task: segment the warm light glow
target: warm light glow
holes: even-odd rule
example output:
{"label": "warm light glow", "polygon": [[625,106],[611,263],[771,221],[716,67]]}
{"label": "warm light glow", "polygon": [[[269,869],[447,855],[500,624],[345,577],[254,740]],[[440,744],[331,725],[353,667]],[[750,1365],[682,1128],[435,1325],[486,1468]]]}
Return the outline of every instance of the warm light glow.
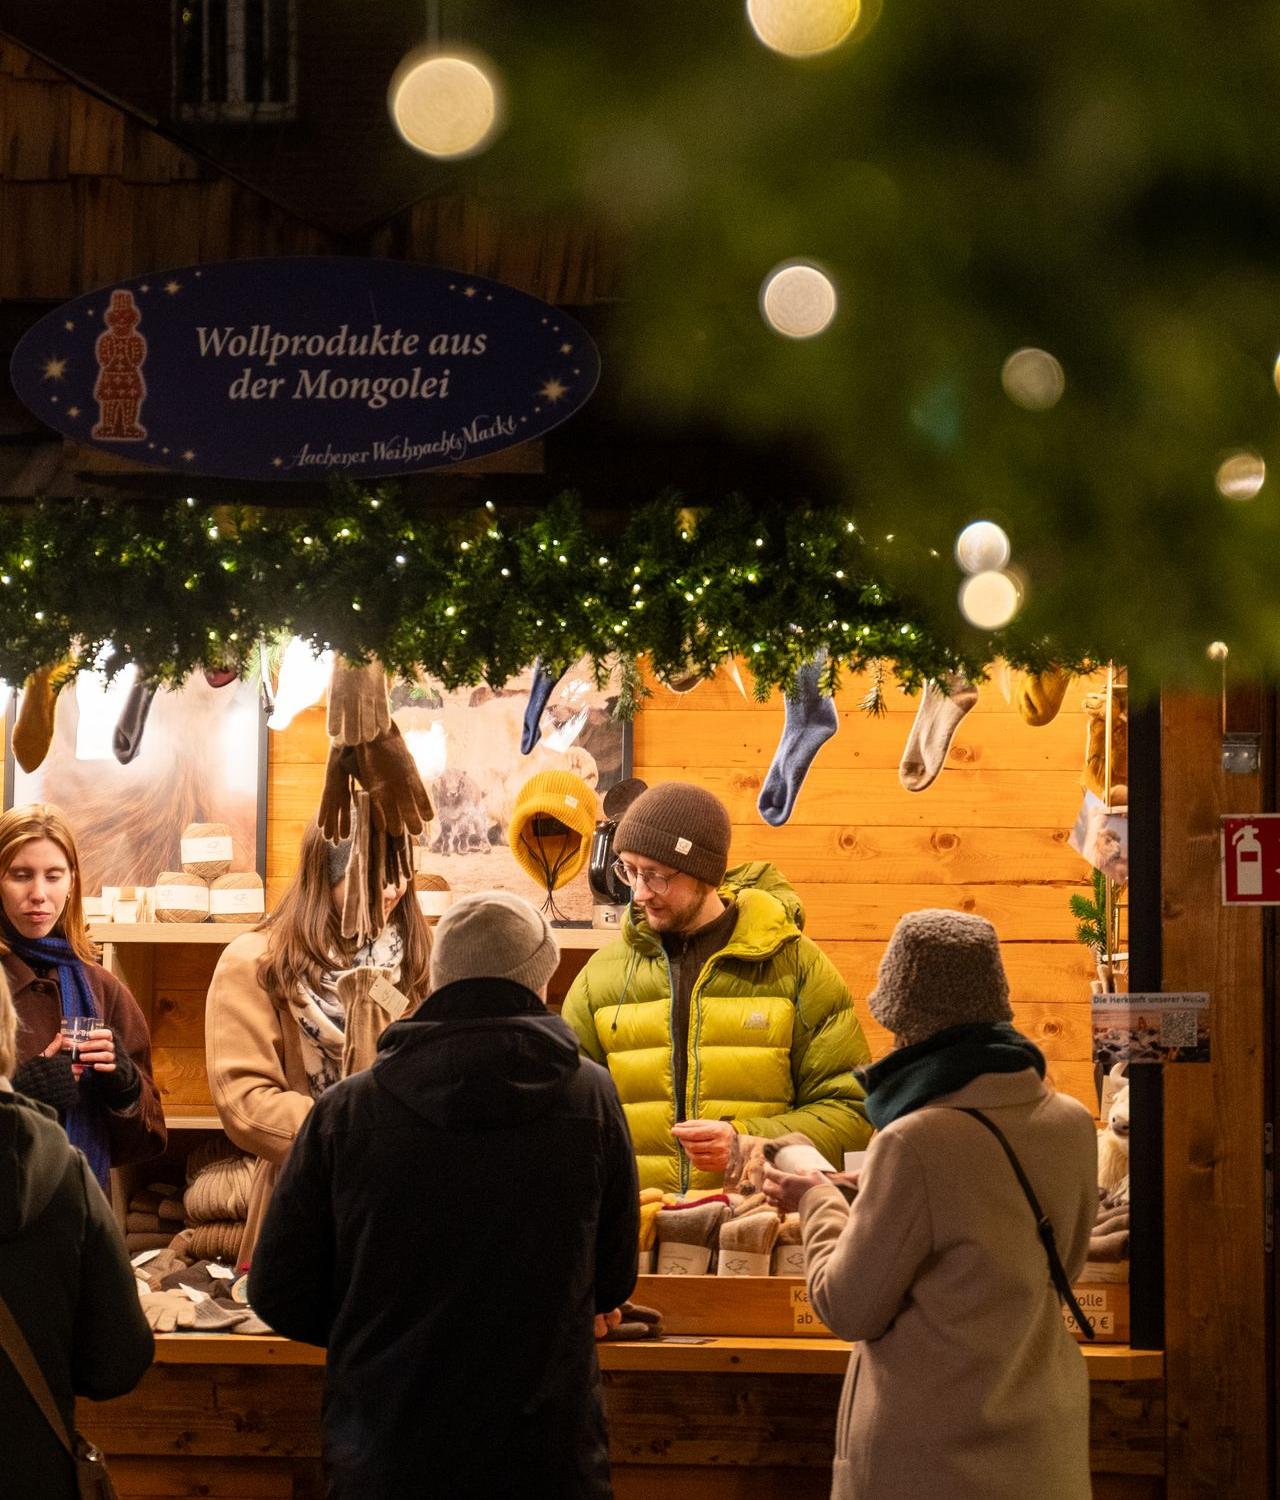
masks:
{"label": "warm light glow", "polygon": [[1065,391],[1065,376],[1061,364],[1053,355],[1041,349],[1030,347],[1017,350],[1005,360],[1001,373],[1001,381],[1006,394],[1015,404],[1029,411],[1046,411],[1056,405]]}
{"label": "warm light glow", "polygon": [[966,620],[975,627],[986,630],[996,630],[1008,624],[1016,614],[1020,603],[1019,592],[1016,582],[1006,573],[993,570],[979,573],[966,579],[959,592],[960,609]]}
{"label": "warm light glow", "polygon": [[1215,481],[1218,492],[1223,498],[1238,501],[1251,500],[1257,496],[1265,482],[1266,470],[1264,460],[1257,454],[1247,450],[1240,450],[1231,454],[1221,462],[1217,470]]}
{"label": "warm light glow", "polygon": [[411,729],[404,732],[405,744],[423,780],[428,783],[439,777],[445,770],[447,763],[447,738],[443,723],[437,720],[426,729]]}
{"label": "warm light glow", "polygon": [[821,333],[832,322],[837,306],[836,291],[830,279],[817,267],[807,262],[790,262],[772,270],[761,287],[761,310],[766,321],[778,332],[790,338],[808,338]]}
{"label": "warm light glow", "polygon": [[1000,526],[991,521],[975,521],[964,528],[957,537],[955,552],[957,563],[967,574],[976,574],[987,571],[999,571],[1007,565],[1011,556],[1011,546],[1008,536]]}
{"label": "warm light glow", "polygon": [[277,732],[287,728],[299,712],[317,703],[324,693],[331,676],[334,652],[330,651],[317,653],[308,643],[294,636],[286,648],[280,667],[273,710],[267,721],[268,728]]}
{"label": "warm light glow", "polygon": [[473,61],[457,56],[415,53],[406,58],[394,76],[389,91],[389,108],[397,129],[408,145],[433,157],[449,159],[466,156],[480,149],[488,141],[498,118],[498,99],[494,84],[485,69]]}
{"label": "warm light glow", "polygon": [[1207,649],[1207,654],[1210,660],[1217,662],[1224,662],[1229,654],[1229,649],[1226,643],[1221,641],[1213,641]]}
{"label": "warm light glow", "polygon": [[100,664],[111,654],[108,648],[100,654],[94,670],[78,672],[75,684],[75,699],[78,712],[75,757],[82,761],[110,761],[114,759],[113,736],[131,686],[136,676],[136,666],[128,664],[108,683]]}
{"label": "warm light glow", "polygon": [[782,54],[794,57],[812,56],[832,49],[845,40],[854,29],[861,11],[861,0],[747,0],[747,14],[755,33],[765,45]]}

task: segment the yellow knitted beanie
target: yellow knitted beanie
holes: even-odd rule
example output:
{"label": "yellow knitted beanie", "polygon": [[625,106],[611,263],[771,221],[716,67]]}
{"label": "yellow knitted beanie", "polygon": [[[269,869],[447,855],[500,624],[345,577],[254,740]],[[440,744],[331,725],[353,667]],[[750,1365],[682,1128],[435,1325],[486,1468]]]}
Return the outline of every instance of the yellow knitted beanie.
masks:
{"label": "yellow knitted beanie", "polygon": [[581,777],[567,771],[544,771],[530,778],[519,792],[509,828],[509,843],[518,863],[542,891],[561,888],[581,872],[588,860],[597,817],[596,794]]}

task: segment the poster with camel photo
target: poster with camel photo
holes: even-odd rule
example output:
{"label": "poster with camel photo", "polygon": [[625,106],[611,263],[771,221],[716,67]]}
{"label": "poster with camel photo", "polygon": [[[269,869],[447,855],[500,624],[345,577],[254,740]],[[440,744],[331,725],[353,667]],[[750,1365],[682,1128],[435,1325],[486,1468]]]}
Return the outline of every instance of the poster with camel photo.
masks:
{"label": "poster with camel photo", "polygon": [[[392,695],[393,713],[429,789],[436,815],[419,850],[419,868],[444,878],[455,894],[494,888],[516,892],[541,907],[547,896],[518,864],[507,842],[509,822],[520,790],[533,775],[549,770],[566,770],[582,778],[598,798],[631,772],[631,726],[613,717],[619,688],[615,675],[598,687],[592,663],[585,658],[567,671],[555,684],[539,721],[541,736],[528,755],[521,752],[522,733],[534,675],[529,669],[496,690],[486,686],[448,691],[425,675],[413,683],[397,682]],[[592,903],[585,870],[555,894],[556,908],[566,922],[589,923]]]}
{"label": "poster with camel photo", "polygon": [[265,729],[256,680],[212,688],[200,672],[192,674],[180,688],[157,691],[146,715],[133,759],[121,765],[113,751],[113,737],[134,684],[131,666],[107,684],[98,673],[82,672],[57,694],[53,740],[43,762],[29,774],[16,764],[11,747],[16,703],[9,703],[6,743],[5,807],[34,802],[56,803],[68,817],[78,842],[85,895],[96,895],[105,886],[151,886],[162,871],[180,870],[182,830],[192,823],[224,823],[231,829],[233,870],[265,872]]}

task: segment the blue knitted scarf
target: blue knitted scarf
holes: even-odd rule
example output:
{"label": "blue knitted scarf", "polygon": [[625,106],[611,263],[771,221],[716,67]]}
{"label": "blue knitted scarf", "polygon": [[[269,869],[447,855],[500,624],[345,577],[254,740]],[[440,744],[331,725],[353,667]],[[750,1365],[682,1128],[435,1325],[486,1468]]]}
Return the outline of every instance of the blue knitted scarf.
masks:
{"label": "blue knitted scarf", "polygon": [[[0,918],[8,948],[33,969],[55,969],[63,1018],[92,1015],[102,1019],[102,1014],[82,962],[64,937],[53,934],[41,939],[28,938],[20,934],[6,918]],[[110,1168],[107,1124],[102,1106],[78,1090],[78,1101],[67,1109],[63,1124],[71,1144],[83,1152],[95,1177],[106,1192],[110,1191]]]}

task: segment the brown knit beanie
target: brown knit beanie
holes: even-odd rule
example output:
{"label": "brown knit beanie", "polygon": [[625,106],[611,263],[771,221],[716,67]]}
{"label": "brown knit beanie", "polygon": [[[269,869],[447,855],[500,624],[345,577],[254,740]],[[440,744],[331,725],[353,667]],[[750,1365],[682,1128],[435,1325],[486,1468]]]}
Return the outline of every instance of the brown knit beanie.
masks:
{"label": "brown knit beanie", "polygon": [[518,895],[496,890],[469,894],[454,902],[436,926],[430,964],[431,988],[435,990],[459,980],[487,978],[506,979],[539,993],[550,979],[559,962],[559,947],[547,919]]}
{"label": "brown knit beanie", "polygon": [[906,1046],[921,1042],[939,1031],[962,1024],[1012,1021],[1007,982],[1001,959],[998,938],[992,924],[984,918],[948,910],[927,909],[902,916],[880,961],[876,987],[867,999],[872,1016]]}
{"label": "brown knit beanie", "polygon": [[729,812],[713,793],[694,785],[672,782],[650,787],[631,804],[619,822],[612,845],[619,855],[640,855],[715,887],[721,882],[727,869],[731,835]]}

